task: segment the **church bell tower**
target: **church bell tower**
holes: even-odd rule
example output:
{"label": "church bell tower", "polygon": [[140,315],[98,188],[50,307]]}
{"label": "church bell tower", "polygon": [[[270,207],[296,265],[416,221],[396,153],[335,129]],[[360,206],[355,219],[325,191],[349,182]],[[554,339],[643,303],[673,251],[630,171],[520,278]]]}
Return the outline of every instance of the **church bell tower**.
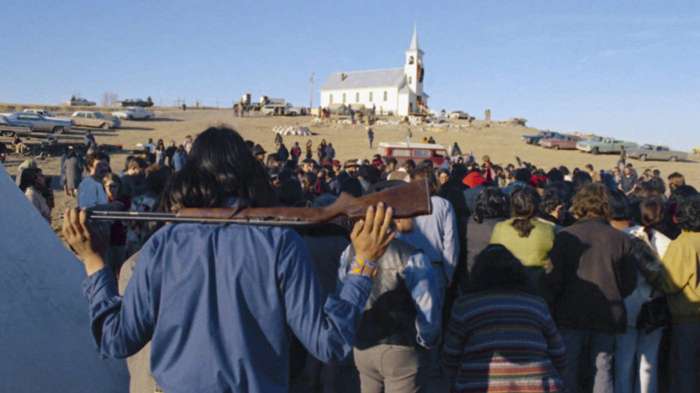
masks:
{"label": "church bell tower", "polygon": [[419,47],[416,28],[415,25],[409,47],[406,53],[405,66],[404,66],[407,84],[409,88],[415,96],[417,101],[420,101],[423,94],[423,79],[424,75],[423,52]]}

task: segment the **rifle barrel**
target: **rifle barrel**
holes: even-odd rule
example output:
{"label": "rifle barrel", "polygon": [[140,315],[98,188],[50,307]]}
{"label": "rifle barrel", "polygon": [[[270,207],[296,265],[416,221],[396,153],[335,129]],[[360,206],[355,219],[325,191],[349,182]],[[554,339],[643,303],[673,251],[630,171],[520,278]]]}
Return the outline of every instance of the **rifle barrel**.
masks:
{"label": "rifle barrel", "polygon": [[232,218],[194,217],[184,217],[169,213],[122,211],[90,211],[88,218],[93,221],[122,221],[145,222],[166,222],[189,223],[227,223],[250,224],[277,226],[306,226],[314,224],[309,222],[296,220],[260,219]]}

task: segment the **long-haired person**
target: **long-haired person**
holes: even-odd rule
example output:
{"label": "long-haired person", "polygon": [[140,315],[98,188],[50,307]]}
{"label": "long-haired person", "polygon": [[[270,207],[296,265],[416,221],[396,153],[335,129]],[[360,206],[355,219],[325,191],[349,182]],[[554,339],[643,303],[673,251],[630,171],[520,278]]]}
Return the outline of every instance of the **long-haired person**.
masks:
{"label": "long-haired person", "polygon": [[[158,384],[167,392],[288,392],[290,332],[295,335],[314,356],[323,361],[345,357],[351,351],[357,323],[369,295],[377,261],[393,238],[389,225],[392,219],[391,209],[380,204],[375,208],[368,208],[366,217],[354,226],[351,237],[356,254],[347,278],[336,294],[322,301],[318,282],[311,265],[309,253],[299,235],[291,229],[250,225],[182,224],[166,225],[155,233],[141,250],[130,282],[123,297],[118,296],[114,274],[105,265],[102,255],[104,244],[87,224],[85,211],[67,210],[62,233],[84,264],[88,277],[84,284],[84,292],[89,301],[93,333],[100,352],[106,356],[122,358],[135,353],[151,340],[151,370]],[[167,192],[167,204],[171,209],[243,206],[265,206],[272,193],[264,169],[254,158],[240,135],[231,128],[217,127],[208,129],[198,136],[183,170],[174,175]]]}
{"label": "long-haired person", "polygon": [[470,289],[455,302],[445,338],[443,350],[443,365],[453,393],[506,392],[548,393],[565,391],[561,378],[565,365],[564,346],[544,300],[535,294],[523,265],[503,245],[490,245],[477,256],[470,280]]}
{"label": "long-haired person", "polygon": [[475,207],[471,220],[468,220],[467,227],[467,264],[469,271],[473,268],[476,256],[482,250],[489,244],[495,226],[508,218],[508,202],[506,196],[499,188],[493,187],[484,187],[476,197]]}
{"label": "long-haired person", "polygon": [[47,200],[43,195],[46,188],[46,180],[40,168],[26,168],[21,174],[19,189],[23,191],[26,197],[45,219],[49,222],[51,221],[51,209]]}
{"label": "long-haired person", "polygon": [[[650,321],[645,321],[643,314],[640,320],[640,313],[645,304],[663,296],[660,291],[655,291],[639,271],[637,277],[637,283],[634,291],[624,299],[627,316],[627,328],[625,333],[617,336],[615,356],[615,393],[657,393],[659,349],[664,326],[653,326]],[[611,194],[612,224],[627,233],[644,242],[653,251],[655,260],[663,258],[671,240],[655,228],[663,222],[664,202],[658,197],[642,200],[639,204],[639,214],[641,225],[631,225],[631,214],[626,202],[626,196],[620,190]]]}
{"label": "long-haired person", "polygon": [[525,267],[540,295],[544,296],[545,289],[542,281],[546,270],[550,265],[549,254],[553,246],[555,234],[555,226],[538,218],[540,197],[535,189],[529,186],[517,188],[510,197],[511,218],[503,222],[496,224],[490,242],[492,244],[501,244],[508,248]]}

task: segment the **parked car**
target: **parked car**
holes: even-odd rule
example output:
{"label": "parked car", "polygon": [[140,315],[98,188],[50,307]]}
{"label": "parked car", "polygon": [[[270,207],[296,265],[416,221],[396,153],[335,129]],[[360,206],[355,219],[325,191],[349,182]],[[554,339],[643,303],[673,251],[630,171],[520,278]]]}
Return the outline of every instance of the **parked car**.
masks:
{"label": "parked car", "polygon": [[566,135],[562,134],[554,137],[540,140],[539,144],[541,147],[553,149],[558,150],[576,150],[576,145],[581,139],[580,137],[573,135]]}
{"label": "parked car", "polygon": [[9,137],[13,137],[18,136],[22,137],[31,135],[31,128],[24,126],[14,126],[10,124],[6,117],[6,116],[10,114],[0,114],[0,136]]}
{"label": "parked car", "polygon": [[116,117],[99,112],[93,111],[78,111],[72,114],[72,120],[75,126],[108,129],[119,128],[122,122]]}
{"label": "parked car", "polygon": [[112,112],[112,115],[120,119],[133,120],[150,120],[156,117],[155,116],[154,113],[145,109],[141,107],[129,107],[122,111]]}
{"label": "parked car", "polygon": [[523,135],[522,138],[527,144],[532,144],[537,145],[541,139],[547,139],[562,135],[561,133],[550,131],[541,131],[534,135]]}
{"label": "parked car", "polygon": [[444,146],[436,144],[412,143],[408,144],[404,142],[398,143],[379,143],[378,153],[385,158],[394,157],[400,164],[410,159],[416,162],[420,162],[426,159],[431,160],[435,166],[442,165],[448,157],[448,152]]}
{"label": "parked car", "polygon": [[68,119],[42,116],[38,114],[26,112],[17,112],[3,115],[7,125],[18,127],[28,127],[33,132],[45,132],[55,134],[60,134],[71,129],[73,126],[72,120]]}
{"label": "parked car", "polygon": [[623,149],[628,150],[639,146],[633,142],[619,140],[612,138],[602,138],[599,140],[591,140],[593,139],[577,142],[576,148],[581,151],[594,154],[607,153],[619,153]]}
{"label": "parked car", "polygon": [[632,148],[627,150],[627,156],[631,158],[638,159],[642,161],[653,160],[667,160],[669,161],[688,160],[688,153],[680,151],[669,150],[669,147],[656,145],[645,144],[637,148]]}
{"label": "parked car", "polygon": [[55,115],[47,110],[41,109],[35,109],[27,108],[22,111],[24,113],[32,113],[40,115],[47,117],[51,117]]}

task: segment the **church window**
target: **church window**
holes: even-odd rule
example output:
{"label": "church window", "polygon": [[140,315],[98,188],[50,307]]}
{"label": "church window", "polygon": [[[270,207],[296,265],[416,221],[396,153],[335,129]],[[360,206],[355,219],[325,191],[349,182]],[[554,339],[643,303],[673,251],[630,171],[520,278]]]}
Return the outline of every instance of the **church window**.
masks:
{"label": "church window", "polygon": [[360,94],[361,93],[357,92],[356,91],[355,98],[356,103],[359,103],[360,99]]}
{"label": "church window", "polygon": [[373,102],[373,92],[369,92],[369,102]]}
{"label": "church window", "polygon": [[333,94],[330,94],[329,97],[329,103],[332,104],[333,104]]}
{"label": "church window", "polygon": [[412,76],[409,76],[408,79],[408,83],[411,84],[412,84]]}
{"label": "church window", "polygon": [[413,65],[415,62],[414,56],[410,56],[409,59],[409,65]]}
{"label": "church window", "polygon": [[342,103],[345,104],[346,102],[346,93],[343,93],[342,96]]}
{"label": "church window", "polygon": [[386,91],[384,91],[383,96],[383,101],[388,101],[388,92]]}

